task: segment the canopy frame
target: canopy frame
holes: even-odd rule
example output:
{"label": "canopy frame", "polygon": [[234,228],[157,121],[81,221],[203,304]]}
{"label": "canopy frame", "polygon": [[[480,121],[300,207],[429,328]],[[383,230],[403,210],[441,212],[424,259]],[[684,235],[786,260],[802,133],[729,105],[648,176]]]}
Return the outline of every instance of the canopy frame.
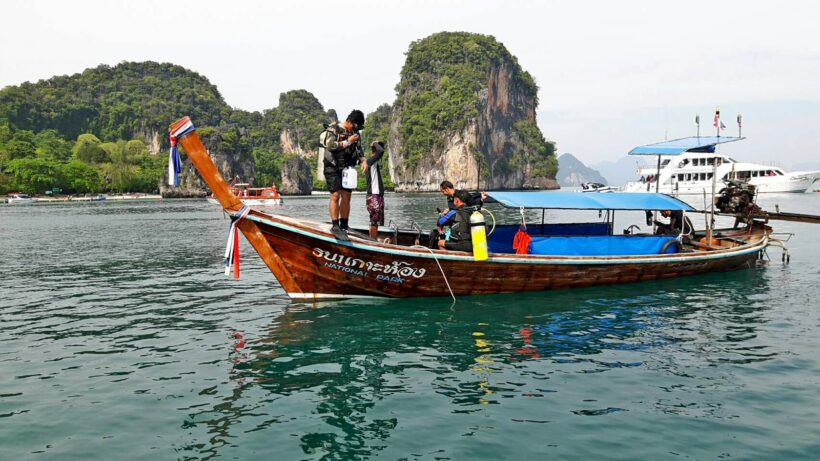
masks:
{"label": "canopy frame", "polygon": [[600,193],[592,193],[553,191],[495,191],[488,192],[488,196],[504,207],[509,208],[542,209],[606,210],[634,210],[639,211],[652,210],[695,211],[690,205],[678,199],[665,194],[653,193],[628,193],[622,192]]}

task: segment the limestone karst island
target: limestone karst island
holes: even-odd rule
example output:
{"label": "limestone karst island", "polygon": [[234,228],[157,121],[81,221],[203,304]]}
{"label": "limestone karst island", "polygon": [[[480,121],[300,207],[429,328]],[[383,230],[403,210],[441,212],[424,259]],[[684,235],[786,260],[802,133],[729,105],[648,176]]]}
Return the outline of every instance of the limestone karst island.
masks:
{"label": "limestone karst island", "polygon": [[[199,123],[199,134],[222,175],[256,184],[277,184],[282,194],[308,194],[325,189],[317,143],[325,125],[339,120],[336,108],[327,108],[307,89],[295,89],[281,94],[278,106],[257,113],[232,108],[206,77],[173,64],[150,62],[126,62],[113,66],[103,65],[75,74],[0,89],[0,194],[18,190],[34,195],[57,189],[63,194],[126,192],[160,193],[167,197],[197,197],[209,193],[182,152],[183,165],[179,188],[167,188],[166,158],[169,115],[188,114]],[[385,186],[400,191],[434,191],[445,178],[460,188],[515,189],[555,189],[557,165],[554,143],[547,141],[534,120],[538,102],[536,81],[501,43],[491,36],[459,32],[440,32],[409,44],[399,82],[384,82],[396,88],[396,99],[369,111],[364,136],[365,144],[374,139],[387,140],[386,167],[381,170]]]}

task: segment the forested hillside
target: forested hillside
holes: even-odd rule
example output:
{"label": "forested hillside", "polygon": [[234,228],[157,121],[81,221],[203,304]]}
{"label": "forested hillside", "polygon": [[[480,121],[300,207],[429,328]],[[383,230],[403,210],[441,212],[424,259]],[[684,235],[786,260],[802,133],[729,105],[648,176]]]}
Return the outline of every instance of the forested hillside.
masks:
{"label": "forested hillside", "polygon": [[[113,67],[104,65],[76,74],[3,88],[0,92],[0,194],[14,189],[34,194],[60,188],[63,193],[130,192],[159,192],[165,170],[169,123],[180,115],[191,115],[225,177],[239,176],[260,185],[282,180],[282,162],[297,155],[302,167],[309,170],[314,161],[316,144],[323,125],[336,120],[335,110],[326,111],[310,91],[298,90],[282,93],[277,107],[259,113],[230,109],[214,86],[205,77],[176,65],[151,62],[134,63],[126,62]],[[181,195],[201,195],[201,184],[197,177],[183,177]],[[189,169],[183,169],[183,176],[189,176]]]}
{"label": "forested hillside", "polygon": [[0,89],[0,193],[11,189],[37,194],[57,187],[65,193],[79,193],[109,191],[157,192],[166,160],[164,155],[153,155],[168,145],[167,134],[168,118],[178,114],[191,114],[200,125],[216,125],[231,115],[231,111],[215,87],[202,76],[176,65],[145,62],[141,63],[125,63],[112,67],[104,65],[69,76],[59,76],[33,83],[29,82]]}

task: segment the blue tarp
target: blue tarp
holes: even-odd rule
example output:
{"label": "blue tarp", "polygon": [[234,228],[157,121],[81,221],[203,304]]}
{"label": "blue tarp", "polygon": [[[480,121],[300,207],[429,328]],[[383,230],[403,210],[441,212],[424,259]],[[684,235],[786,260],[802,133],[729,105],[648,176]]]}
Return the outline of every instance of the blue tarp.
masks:
{"label": "blue tarp", "polygon": [[702,137],[690,137],[672,140],[636,147],[629,152],[629,155],[679,155],[685,152],[715,152],[715,145],[746,139],[741,137],[728,137],[704,136]]}
{"label": "blue tarp", "polygon": [[648,193],[598,193],[534,191],[508,192],[488,192],[489,196],[505,207],[512,208],[578,209],[599,210],[670,210],[695,211],[692,207],[684,202],[664,194]]}
{"label": "blue tarp", "polygon": [[[532,236],[572,236],[609,235],[611,231],[609,223],[602,222],[600,223],[560,223],[540,224],[532,223],[527,226],[528,233]],[[487,238],[489,251],[493,253],[515,253],[512,245],[514,237],[519,228],[519,224],[511,225],[498,225],[494,230]]]}
{"label": "blue tarp", "polygon": [[[619,256],[659,254],[665,243],[676,239],[670,236],[599,236],[541,237],[537,236],[532,238],[530,245],[530,253],[540,255],[567,256]],[[666,248],[665,253],[677,253],[678,246],[671,244]]]}

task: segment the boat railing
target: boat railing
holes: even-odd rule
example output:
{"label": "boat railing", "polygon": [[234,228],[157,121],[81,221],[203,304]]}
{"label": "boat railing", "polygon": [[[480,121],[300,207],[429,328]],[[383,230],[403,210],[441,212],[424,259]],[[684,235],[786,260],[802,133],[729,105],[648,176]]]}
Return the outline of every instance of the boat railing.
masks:
{"label": "boat railing", "polygon": [[393,242],[397,242],[398,240],[399,229],[397,223],[391,219],[390,219],[388,223],[388,228],[392,229],[393,231]]}
{"label": "boat railing", "polygon": [[419,245],[420,239],[423,232],[423,231],[420,226],[419,226],[415,220],[411,220],[410,223],[410,227],[412,230],[416,230],[417,232],[415,239],[415,245]]}

